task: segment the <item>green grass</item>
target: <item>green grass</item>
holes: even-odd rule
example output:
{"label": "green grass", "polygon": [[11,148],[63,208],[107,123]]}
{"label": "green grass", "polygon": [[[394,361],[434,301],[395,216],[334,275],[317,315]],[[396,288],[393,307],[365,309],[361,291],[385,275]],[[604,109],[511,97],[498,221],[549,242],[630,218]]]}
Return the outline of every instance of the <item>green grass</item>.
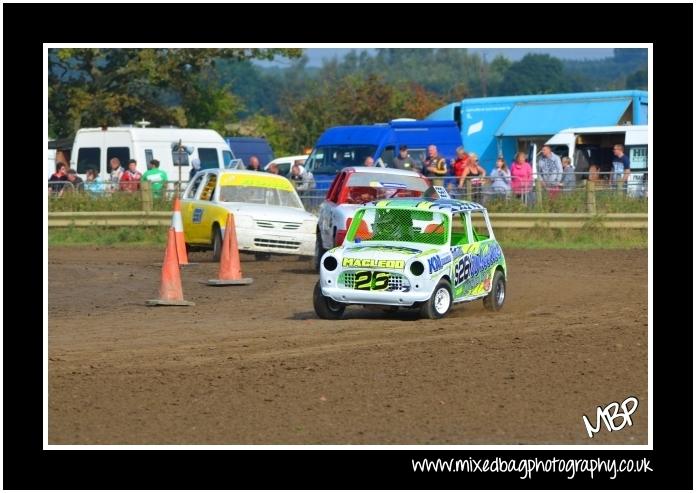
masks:
{"label": "green grass", "polygon": [[[84,193],[68,193],[61,197],[50,197],[48,205],[50,212],[84,212],[107,211],[119,212],[130,211],[139,211],[143,210],[142,202],[140,193],[117,192],[110,196],[94,197]],[[173,206],[171,200],[162,197],[160,198],[153,198],[152,206],[152,210],[157,211],[171,211]]]}
{"label": "green grass", "polygon": [[[94,197],[84,193],[69,193],[61,197],[50,197],[49,202],[49,212],[57,212],[82,211],[86,212],[103,211],[142,211],[141,193],[118,192],[110,196]],[[573,192],[566,192],[552,200],[544,192],[541,205],[527,206],[517,199],[511,198],[507,200],[501,199],[488,200],[484,203],[490,212],[539,212],[562,213],[583,213],[587,211],[586,199],[586,192],[580,189]],[[646,198],[635,198],[623,195],[608,190],[596,192],[596,212],[601,213],[648,213],[648,203]],[[159,211],[172,211],[172,201],[164,198],[153,199],[152,210]]]}
{"label": "green grass", "polygon": [[[552,229],[540,227],[526,230],[512,229],[499,229],[495,231],[496,237],[504,248],[519,248],[538,249],[542,248],[559,249],[610,249],[647,248],[647,230],[610,229],[591,225],[577,229]],[[48,236],[49,246],[89,245],[102,246],[165,246],[168,227],[124,227],[120,228],[108,227],[67,227],[65,228],[50,228]]]}
{"label": "green grass", "polygon": [[566,229],[536,228],[524,230],[514,229],[501,229],[495,230],[495,236],[503,248],[552,249],[615,249],[648,248],[648,230],[622,229],[610,229],[591,225],[583,228],[573,229]]}
{"label": "green grass", "polygon": [[[573,192],[567,192],[550,200],[546,192],[542,197],[541,206],[537,203],[529,206],[514,198],[504,199],[495,199],[487,201],[485,205],[489,212],[503,212],[507,213],[520,212],[561,213],[587,213],[587,198],[585,190],[578,190]],[[599,191],[595,193],[596,212],[601,213],[648,213],[648,203],[647,198],[636,198],[615,193],[611,191]]]}
{"label": "green grass", "polygon": [[49,246],[78,245],[117,246],[160,246],[165,245],[168,231],[167,227],[151,226],[147,227],[79,227],[49,228],[48,239]]}

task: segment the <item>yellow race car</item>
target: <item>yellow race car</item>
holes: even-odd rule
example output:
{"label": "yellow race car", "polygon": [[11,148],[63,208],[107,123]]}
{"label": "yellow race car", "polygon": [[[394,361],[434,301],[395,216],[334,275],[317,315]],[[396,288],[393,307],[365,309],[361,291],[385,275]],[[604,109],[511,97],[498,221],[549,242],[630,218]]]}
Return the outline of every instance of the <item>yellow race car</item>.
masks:
{"label": "yellow race car", "polygon": [[213,250],[213,260],[219,260],[228,212],[234,213],[237,239],[240,251],[255,252],[258,258],[266,258],[271,254],[290,254],[310,256],[314,254],[316,235],[317,217],[306,211],[295,189],[287,178],[264,172],[240,170],[206,169],[197,173],[187,186],[181,202],[181,211],[187,248]]}

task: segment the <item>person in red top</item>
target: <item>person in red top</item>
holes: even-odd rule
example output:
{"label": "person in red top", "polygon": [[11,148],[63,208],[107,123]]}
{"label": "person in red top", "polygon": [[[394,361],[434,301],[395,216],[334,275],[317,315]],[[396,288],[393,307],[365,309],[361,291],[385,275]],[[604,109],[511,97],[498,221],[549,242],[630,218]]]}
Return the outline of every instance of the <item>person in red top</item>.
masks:
{"label": "person in red top", "polygon": [[130,159],[128,163],[128,169],[122,174],[120,182],[120,187],[122,191],[134,192],[139,190],[142,175],[137,169],[137,161],[134,159]]}
{"label": "person in red top", "polygon": [[510,167],[511,183],[511,188],[513,193],[517,198],[521,198],[526,204],[530,197],[530,193],[532,189],[533,174],[531,165],[526,160],[527,155],[523,152],[518,152],[516,155],[514,160]]}
{"label": "person in red top", "polygon": [[466,166],[469,158],[469,156],[466,152],[463,147],[459,146],[456,150],[456,160],[452,164],[452,168],[454,176],[461,177],[464,172]]}

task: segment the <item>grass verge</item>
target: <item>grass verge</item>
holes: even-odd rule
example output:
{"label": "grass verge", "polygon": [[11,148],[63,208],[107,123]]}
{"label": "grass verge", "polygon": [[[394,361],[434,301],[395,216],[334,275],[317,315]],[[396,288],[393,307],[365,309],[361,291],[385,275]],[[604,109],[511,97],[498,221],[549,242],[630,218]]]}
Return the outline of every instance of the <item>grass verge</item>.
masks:
{"label": "grass verge", "polygon": [[[648,248],[648,230],[611,229],[590,225],[580,229],[553,229],[540,227],[526,230],[514,229],[495,229],[496,237],[504,248],[517,248],[538,249],[542,248],[559,249],[609,249]],[[166,244],[167,227],[125,227],[121,228],[97,227],[67,227],[49,229],[48,241],[50,246],[77,245],[118,246],[162,246]]]}
{"label": "grass verge", "polygon": [[48,246],[77,245],[120,246],[136,246],[165,245],[167,236],[168,227],[162,226],[149,226],[145,227],[78,227],[50,228],[48,234]]}

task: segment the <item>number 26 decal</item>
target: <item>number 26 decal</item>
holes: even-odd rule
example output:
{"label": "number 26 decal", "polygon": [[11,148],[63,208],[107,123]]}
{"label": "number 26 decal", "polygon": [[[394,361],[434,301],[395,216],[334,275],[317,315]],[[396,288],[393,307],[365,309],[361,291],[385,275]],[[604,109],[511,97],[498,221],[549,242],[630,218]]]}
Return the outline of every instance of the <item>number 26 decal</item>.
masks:
{"label": "number 26 decal", "polygon": [[360,271],[355,274],[355,281],[354,288],[360,290],[383,290],[387,288],[390,274],[386,272],[382,272]]}

